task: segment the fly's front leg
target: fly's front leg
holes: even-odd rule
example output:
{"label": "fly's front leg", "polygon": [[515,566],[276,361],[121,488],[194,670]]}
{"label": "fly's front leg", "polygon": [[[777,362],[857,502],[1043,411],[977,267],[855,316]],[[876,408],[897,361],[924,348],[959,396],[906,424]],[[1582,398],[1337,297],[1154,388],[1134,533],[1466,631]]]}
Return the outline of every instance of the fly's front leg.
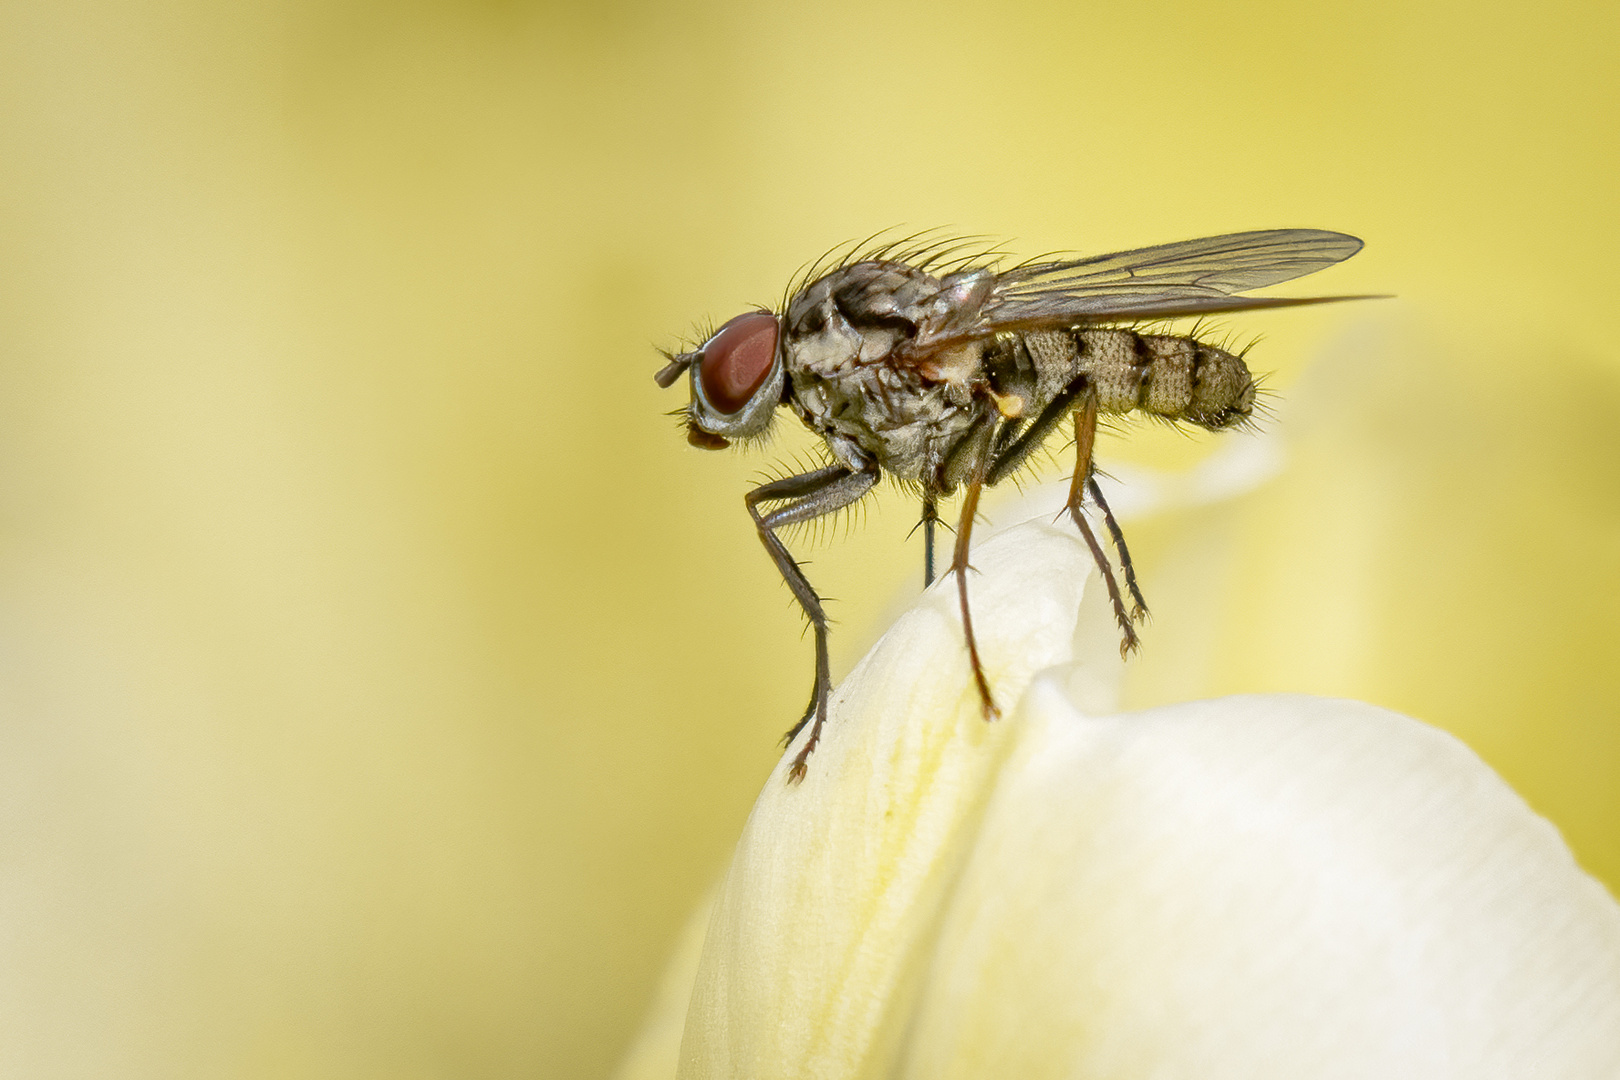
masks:
{"label": "fly's front leg", "polygon": [[989,470],[992,427],[986,427],[983,435],[978,438],[972,448],[973,462],[969,477],[965,484],[959,525],[956,538],[952,567],[952,572],[956,575],[963,626],[972,671],[980,698],[985,721],[999,718],[1000,712],[993,699],[981,662],[973,629],[968,594],[967,579],[970,539],[980,493]]}
{"label": "fly's front leg", "polygon": [[[1092,457],[1098,412],[1096,394],[1085,393],[1080,407],[1075,413],[1077,459],[1067,504],[1068,511],[1079,530],[1101,572],[1122,635],[1121,655],[1126,656],[1139,646],[1139,639],[1131,616],[1127,614],[1113,568],[1083,514],[1083,502],[1088,485],[1095,491],[1092,475]],[[1125,567],[1129,565],[1121,531],[1104,506],[1106,518]],[[1140,603],[1140,592],[1136,590],[1133,571],[1128,571],[1133,599]]]}
{"label": "fly's front leg", "polygon": [[[807,723],[814,721],[809,738],[795,758],[789,774],[790,783],[803,779],[808,758],[816,747],[826,717],[830,686],[827,639],[828,623],[820,599],[776,532],[778,528],[822,516],[855,502],[869,491],[879,476],[874,463],[857,470],[841,464],[768,483],[749,492],[744,501],[765,547],[811,625],[815,636],[815,673],[811,700],[804,715],[787,734],[783,742],[790,743]],[[757,509],[760,502],[786,502],[784,506],[763,514]]]}

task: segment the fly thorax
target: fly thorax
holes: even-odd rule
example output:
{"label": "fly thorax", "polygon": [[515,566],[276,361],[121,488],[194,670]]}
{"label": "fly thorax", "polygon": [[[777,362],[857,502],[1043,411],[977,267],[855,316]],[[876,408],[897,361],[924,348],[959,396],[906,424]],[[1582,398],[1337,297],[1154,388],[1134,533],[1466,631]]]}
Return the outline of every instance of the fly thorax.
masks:
{"label": "fly thorax", "polygon": [[866,343],[862,335],[834,308],[829,305],[797,311],[800,305],[796,302],[785,322],[784,357],[790,377],[797,372],[807,372],[820,377],[835,377],[858,362]]}
{"label": "fly thorax", "polygon": [[[938,351],[915,363],[900,359],[905,347],[932,325],[942,288],[940,280],[905,264],[873,260],[842,267],[801,290],[790,302],[784,318],[783,354],[792,405],[807,425],[820,434],[853,440],[901,478],[919,478],[938,465],[969,422],[966,413],[973,403],[972,380],[982,345]],[[961,285],[971,293],[972,281]]]}
{"label": "fly thorax", "polygon": [[981,372],[985,347],[982,342],[970,342],[965,344],[940,349],[915,365],[917,373],[926,381],[938,385],[946,398],[954,404],[965,406],[970,402]]}
{"label": "fly thorax", "polygon": [[791,372],[796,367],[834,378],[856,364],[877,363],[917,334],[941,288],[938,279],[904,264],[869,260],[838,269],[800,291],[789,304],[784,319],[784,353]]}

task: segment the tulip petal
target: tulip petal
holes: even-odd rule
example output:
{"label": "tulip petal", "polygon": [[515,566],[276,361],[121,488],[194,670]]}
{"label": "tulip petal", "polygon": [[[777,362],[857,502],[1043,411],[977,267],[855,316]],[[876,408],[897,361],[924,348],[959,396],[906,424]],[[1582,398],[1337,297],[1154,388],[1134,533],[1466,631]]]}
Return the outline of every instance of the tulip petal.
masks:
{"label": "tulip petal", "polygon": [[[947,577],[899,620],[837,690],[825,736],[801,785],[786,784],[787,754],[751,814],[716,904],[688,1016],[681,1056],[681,1076],[856,1076],[887,1069],[905,1029],[907,1008],[927,961],[933,925],[965,856],[1014,729],[1005,722],[985,723],[972,684],[956,606],[955,579]],[[1010,709],[1038,671],[1070,661],[1090,560],[1074,534],[1031,522],[977,546],[969,582],[985,669],[997,694]]]}
{"label": "tulip petal", "polygon": [[1362,703],[1295,696],[1239,697],[1101,717],[1117,681],[1106,601],[1085,588],[1090,559],[1072,534],[1030,523],[976,548],[971,590],[985,664],[1008,719],[985,724],[968,673],[951,578],[924,595],[837,690],[828,731],[802,786],[786,784],[786,757],[757,802],[716,900],[693,984],[679,1056],[680,1077],[1154,1077],[1609,1077],[1620,1075],[1620,906],[1575,864],[1563,840],[1462,743],[1421,723]]}
{"label": "tulip petal", "polygon": [[1620,1077],[1620,906],[1577,866],[1559,835],[1457,739],[1408,718],[1360,703],[1298,696],[1235,697],[1101,719],[1082,715],[1055,680],[1042,680],[1026,696],[1019,751],[1008,759],[941,929],[897,1075],[916,1077],[1442,1077]]}

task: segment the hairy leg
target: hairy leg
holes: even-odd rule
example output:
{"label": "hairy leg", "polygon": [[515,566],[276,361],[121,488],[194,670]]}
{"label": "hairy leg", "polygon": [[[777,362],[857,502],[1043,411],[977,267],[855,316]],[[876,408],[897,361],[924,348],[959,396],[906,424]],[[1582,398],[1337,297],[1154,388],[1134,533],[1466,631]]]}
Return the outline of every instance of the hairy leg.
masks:
{"label": "hairy leg", "polygon": [[[868,492],[879,477],[876,465],[857,471],[841,464],[762,485],[747,494],[744,500],[764,546],[811,624],[815,639],[815,671],[811,699],[804,715],[783,739],[789,744],[808,723],[813,723],[810,736],[796,756],[788,778],[792,783],[804,778],[807,760],[817,745],[826,718],[830,684],[827,641],[828,625],[822,602],[776,532],[778,528],[831,513],[858,500]],[[760,502],[785,502],[779,509],[762,514],[758,508]]]}
{"label": "hairy leg", "polygon": [[[1121,653],[1124,657],[1139,646],[1139,639],[1132,620],[1126,611],[1117,579],[1112,566],[1083,513],[1083,502],[1087,488],[1092,480],[1092,460],[1097,418],[1096,395],[1088,393],[1083,398],[1081,406],[1075,413],[1076,445],[1077,457],[1067,505],[1068,512],[1078,528],[1098,567],[1107,590],[1122,636]],[[1116,525],[1115,537],[1119,538]]]}

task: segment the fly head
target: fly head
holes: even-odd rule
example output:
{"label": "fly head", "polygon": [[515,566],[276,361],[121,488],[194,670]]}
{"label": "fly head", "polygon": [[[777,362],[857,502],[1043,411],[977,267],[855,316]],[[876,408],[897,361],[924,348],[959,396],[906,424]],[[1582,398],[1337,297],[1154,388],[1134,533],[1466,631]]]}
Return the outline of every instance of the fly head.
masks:
{"label": "fly head", "polygon": [[687,411],[688,441],[703,449],[724,449],[731,439],[761,434],[768,427],[775,407],[782,402],[784,380],[779,317],[767,311],[754,311],[730,319],[696,351],[677,355],[654,376],[660,387],[670,387],[684,370],[689,373],[691,399]]}

